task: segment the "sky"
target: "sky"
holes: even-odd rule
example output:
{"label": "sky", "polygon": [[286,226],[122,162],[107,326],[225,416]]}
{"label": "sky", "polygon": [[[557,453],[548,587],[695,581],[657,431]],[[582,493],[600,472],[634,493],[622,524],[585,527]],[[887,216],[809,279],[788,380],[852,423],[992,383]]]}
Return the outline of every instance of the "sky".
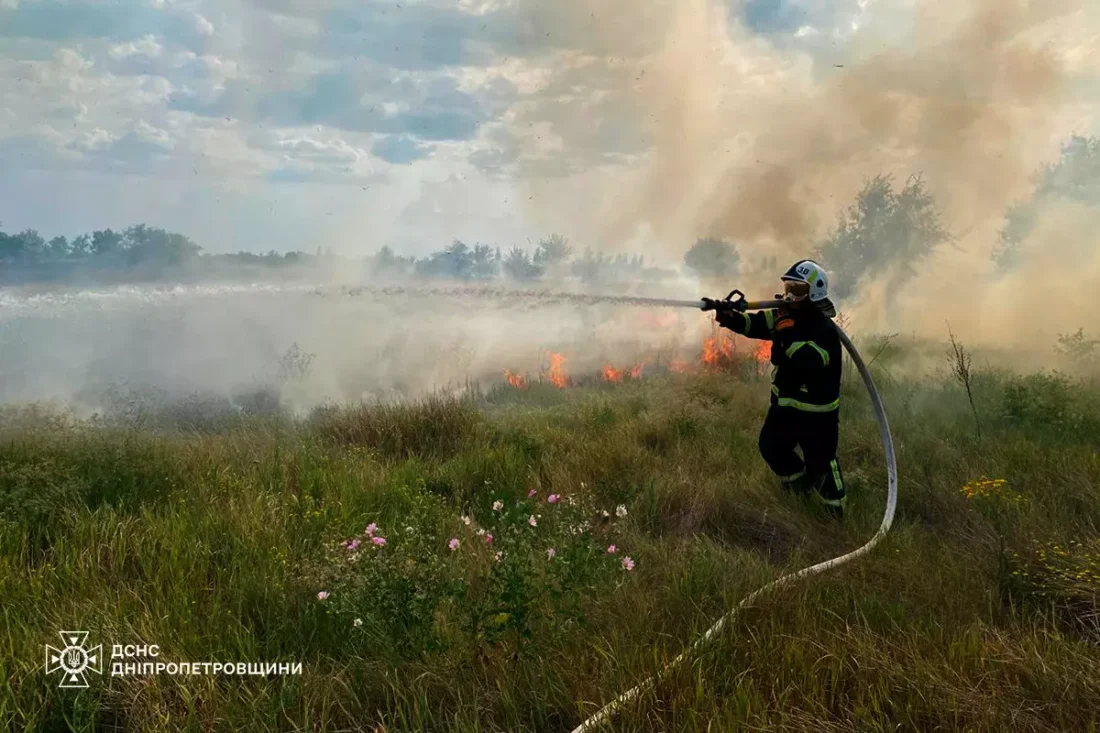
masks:
{"label": "sky", "polygon": [[[35,228],[48,237],[141,222],[185,233],[209,252],[327,249],[354,257],[388,246],[420,256],[458,239],[508,248],[559,231],[581,249],[639,251],[675,262],[697,236],[721,236],[795,252],[820,230],[866,178],[884,169],[906,175],[919,168],[959,183],[951,192],[971,210],[996,211],[1026,190],[1027,175],[1071,132],[1095,133],[1100,24],[1090,2],[1021,3],[1014,0],[834,0],[555,0],[399,0],[0,0],[0,225],[7,231]],[[935,131],[959,127],[958,147]]]}

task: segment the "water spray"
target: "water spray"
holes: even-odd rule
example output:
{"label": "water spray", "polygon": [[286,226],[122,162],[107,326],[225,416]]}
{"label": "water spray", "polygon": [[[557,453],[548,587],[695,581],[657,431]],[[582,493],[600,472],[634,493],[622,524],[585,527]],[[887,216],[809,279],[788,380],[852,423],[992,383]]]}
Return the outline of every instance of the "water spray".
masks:
{"label": "water spray", "polygon": [[[888,495],[883,519],[877,532],[862,546],[848,553],[780,577],[751,593],[714,623],[706,632],[653,676],[621,694],[575,728],[572,733],[586,733],[606,722],[628,703],[636,699],[645,691],[653,687],[681,664],[717,638],[739,611],[766,593],[792,584],[802,579],[840,566],[869,553],[885,536],[891,527],[897,503],[897,473],[895,452],[882,401],[867,367],[853,343],[844,331],[834,323],[842,344],[849,353],[861,376],[870,396],[880,430],[887,466]],[[735,289],[722,300],[687,301],[644,298],[614,299],[619,302],[641,305],[697,308],[701,310],[729,308],[743,311],[776,308],[784,304],[782,300],[762,301],[746,301],[743,294]]]}
{"label": "water spray", "polygon": [[[311,294],[317,296],[333,295],[397,297],[403,296],[421,298],[458,297],[501,300],[518,299],[536,299],[547,305],[559,303],[582,305],[608,304],[613,305],[696,308],[705,310],[707,302],[703,300],[685,300],[623,295],[593,294],[531,289],[524,289],[461,285],[451,286],[391,285],[387,286],[356,286],[337,289],[315,288],[310,290]],[[734,290],[722,300],[710,302],[720,304],[724,307],[736,307],[743,310],[757,310],[777,308],[783,305],[783,300],[746,301],[740,290]]]}

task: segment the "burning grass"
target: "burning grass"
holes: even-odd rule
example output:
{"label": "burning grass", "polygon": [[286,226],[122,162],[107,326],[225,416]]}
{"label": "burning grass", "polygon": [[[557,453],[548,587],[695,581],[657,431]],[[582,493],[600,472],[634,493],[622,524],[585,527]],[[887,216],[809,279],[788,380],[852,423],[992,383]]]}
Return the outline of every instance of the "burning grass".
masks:
{"label": "burning grass", "polygon": [[[865,398],[846,392],[841,449],[853,507],[845,527],[830,525],[798,499],[782,494],[756,454],[756,437],[767,401],[767,384],[706,365],[704,344],[683,375],[669,357],[609,366],[622,381],[565,371],[576,361],[567,351],[545,361],[539,378],[486,396],[374,407],[326,408],[301,421],[238,420],[209,432],[149,432],[119,424],[93,425],[40,413],[0,422],[0,594],[5,599],[0,720],[11,730],[543,730],[562,731],[673,656],[726,608],[777,574],[858,546],[877,528],[884,499],[884,472],[875,423]],[[617,727],[630,730],[1088,730],[1100,708],[1100,660],[1095,647],[1100,477],[1090,425],[1097,386],[1072,383],[1080,399],[1065,405],[1054,388],[1023,390],[1019,378],[983,372],[973,392],[984,426],[979,440],[963,389],[953,382],[893,382],[883,385],[903,478],[896,528],[876,552],[854,565],[758,601],[712,650],[626,710]],[[298,678],[92,677],[89,691],[60,690],[42,671],[41,650],[63,628],[87,628],[102,644],[158,644],[163,659],[302,662]]]}
{"label": "burning grass", "polygon": [[[762,375],[769,367],[771,343],[764,341],[754,341],[737,336],[713,324],[711,335],[704,339],[696,353],[685,353],[681,350],[670,354],[653,353],[640,355],[630,364],[604,362],[593,374],[601,381],[612,384],[620,384],[627,380],[638,380],[646,377],[670,373],[688,374],[702,372],[719,372]],[[590,375],[583,374],[576,377],[570,374],[566,364],[570,361],[564,353],[545,351],[545,364],[540,366],[537,376],[533,377],[528,373],[505,368],[503,374],[506,385],[518,389],[526,389],[536,382],[545,382],[560,390],[588,382]]]}

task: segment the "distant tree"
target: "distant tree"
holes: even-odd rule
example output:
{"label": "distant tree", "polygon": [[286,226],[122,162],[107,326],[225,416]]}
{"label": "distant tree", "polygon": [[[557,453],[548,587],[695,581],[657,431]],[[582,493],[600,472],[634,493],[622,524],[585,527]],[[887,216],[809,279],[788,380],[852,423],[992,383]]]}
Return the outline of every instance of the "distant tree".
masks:
{"label": "distant tree", "polygon": [[740,264],[740,255],[734,245],[723,240],[711,238],[699,238],[684,256],[684,265],[686,269],[698,277],[731,279],[738,275]]}
{"label": "distant tree", "polygon": [[90,236],[86,234],[81,234],[73,239],[69,248],[69,256],[75,258],[85,257],[92,254],[92,241]]}
{"label": "distant tree", "polygon": [[121,252],[123,248],[123,239],[121,234],[117,233],[110,229],[93,232],[91,242],[91,253],[97,256],[103,256],[115,254]]}
{"label": "distant tree", "polygon": [[466,244],[456,239],[446,249],[432,253],[428,258],[417,261],[415,267],[417,274],[428,277],[444,277],[462,279],[468,279],[472,276],[473,270],[472,252]]}
{"label": "distant tree", "polygon": [[533,256],[533,263],[549,274],[561,274],[567,264],[572,253],[572,248],[564,237],[558,234],[552,234],[550,237],[540,240]]}
{"label": "distant tree", "polygon": [[872,277],[889,277],[890,293],[897,293],[906,280],[915,273],[914,266],[927,257],[941,244],[950,240],[950,234],[942,224],[933,199],[919,176],[910,177],[900,192],[894,192],[892,177],[879,175],[867,183],[857,196],[856,203],[840,215],[837,227],[817,249],[816,255],[833,277],[831,289],[834,295],[843,298],[855,291],[859,284]]}
{"label": "distant tree", "polygon": [[387,245],[381,248],[374,256],[372,265],[375,272],[381,274],[403,274],[407,272],[408,268],[408,262],[405,258],[397,256],[392,248]]}
{"label": "distant tree", "polygon": [[526,281],[538,279],[542,273],[542,269],[526,251],[514,246],[502,261],[502,268],[505,274],[514,281]]}
{"label": "distant tree", "polygon": [[477,244],[474,248],[471,254],[471,276],[476,279],[483,280],[487,280],[495,278],[499,272],[499,250],[494,258],[493,249],[486,245]]}
{"label": "distant tree", "polygon": [[443,253],[449,275],[461,279],[470,279],[473,269],[472,253],[467,245],[456,239]]}
{"label": "distant tree", "polygon": [[1057,163],[1044,166],[1038,175],[1038,185],[1030,200],[1015,204],[1006,211],[1005,224],[999,234],[999,243],[992,257],[998,268],[1003,271],[1013,268],[1020,263],[1022,245],[1039,221],[1041,209],[1045,204],[1059,199],[1100,208],[1100,138],[1074,135],[1061,149],[1061,154]]}
{"label": "distant tree", "polygon": [[18,239],[16,235],[10,235],[0,230],[0,261],[13,261],[18,259],[22,250],[22,241]]}
{"label": "distant tree", "polygon": [[56,236],[48,242],[47,251],[49,257],[56,260],[63,259],[67,257],[69,253],[69,244],[66,236]]}
{"label": "distant tree", "polygon": [[126,252],[127,263],[131,265],[150,264],[161,266],[172,266],[179,265],[199,254],[201,248],[183,235],[139,224],[128,228],[122,235],[121,250]]}
{"label": "distant tree", "polygon": [[1100,340],[1088,338],[1083,329],[1079,328],[1074,334],[1058,334],[1058,345],[1054,348],[1059,355],[1081,366],[1092,364],[1096,359],[1096,355],[1100,348]]}
{"label": "distant tree", "polygon": [[604,255],[593,252],[590,248],[586,248],[581,257],[573,261],[571,268],[573,274],[586,284],[596,284],[603,281],[607,267],[607,262]]}
{"label": "distant tree", "polygon": [[15,262],[30,263],[38,262],[43,259],[47,251],[47,243],[35,230],[29,229],[14,235],[0,234],[0,260]]}

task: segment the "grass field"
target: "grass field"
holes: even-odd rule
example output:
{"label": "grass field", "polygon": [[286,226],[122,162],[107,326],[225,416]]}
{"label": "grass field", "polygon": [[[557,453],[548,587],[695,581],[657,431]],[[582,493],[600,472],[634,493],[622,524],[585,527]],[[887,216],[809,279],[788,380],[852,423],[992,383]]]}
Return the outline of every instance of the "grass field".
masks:
{"label": "grass field", "polygon": [[[0,412],[0,721],[12,731],[374,731],[565,731],[671,658],[727,608],[776,575],[844,552],[865,542],[881,522],[885,493],[884,458],[869,401],[851,378],[845,388],[841,452],[852,504],[843,526],[780,491],[756,452],[756,436],[767,404],[767,382],[722,373],[663,376],[561,390],[539,384],[391,407],[332,407],[298,420],[272,415],[78,421],[40,407]],[[866,559],[764,598],[741,614],[717,643],[617,717],[613,730],[1085,731],[1100,728],[1100,385],[1056,374],[1015,375],[978,368],[972,376],[973,410],[963,387],[950,377],[890,378],[885,357],[876,367],[899,453],[900,503],[892,534]],[[113,644],[158,645],[160,662],[301,662],[301,675],[110,675]],[[68,629],[86,629],[104,649],[103,675],[90,673],[88,690],[64,690],[44,670],[44,647]]]}

